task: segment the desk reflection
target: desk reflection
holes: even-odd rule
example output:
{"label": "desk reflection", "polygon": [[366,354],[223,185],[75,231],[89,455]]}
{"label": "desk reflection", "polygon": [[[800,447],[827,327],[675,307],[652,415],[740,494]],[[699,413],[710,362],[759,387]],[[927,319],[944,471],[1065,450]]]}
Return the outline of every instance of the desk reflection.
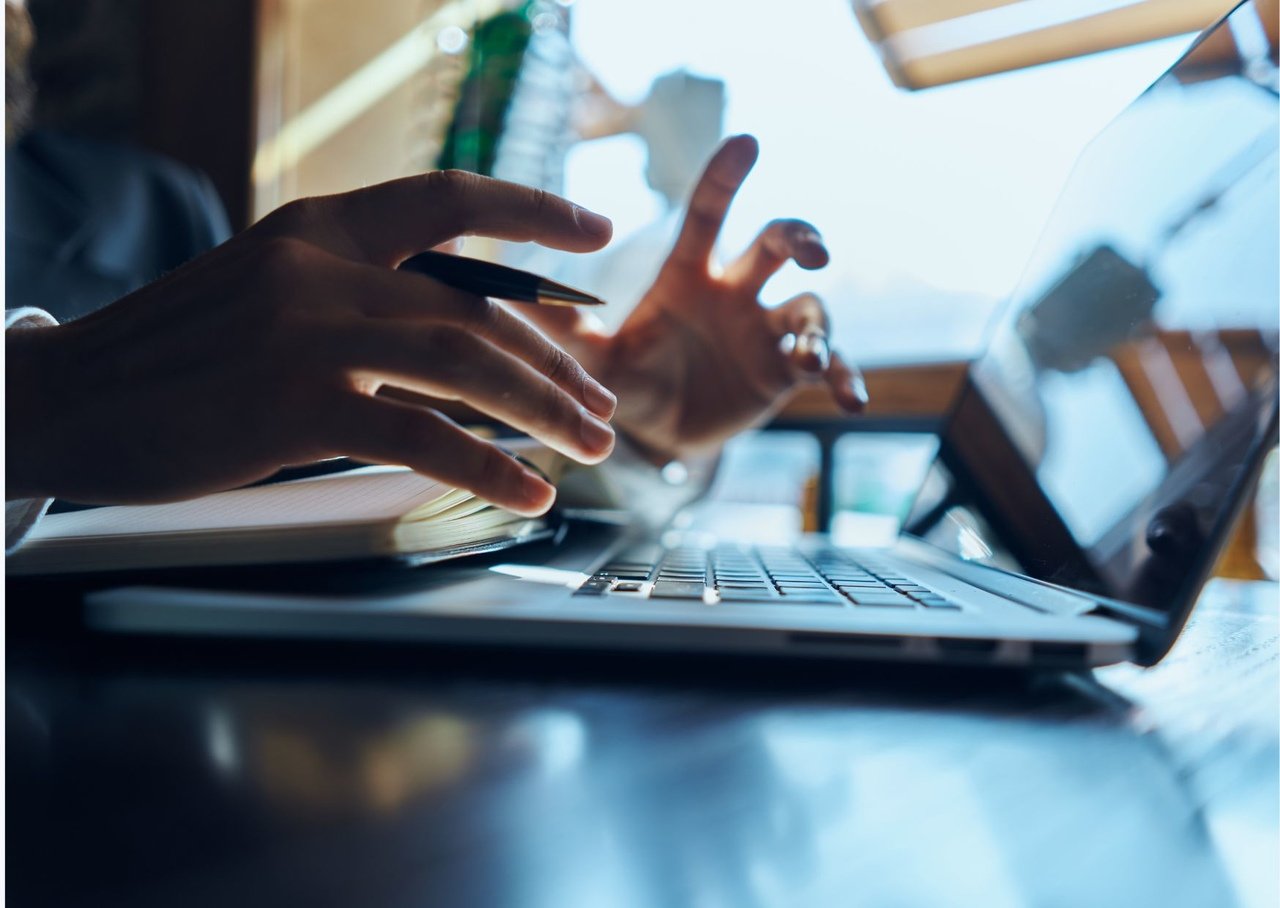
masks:
{"label": "desk reflection", "polygon": [[[68,673],[23,665],[9,672],[10,894],[31,904],[680,906],[865,905],[1233,905],[1240,901],[1206,821],[1204,795],[1145,710],[1088,683],[972,684],[956,673],[885,681],[860,674],[801,681],[805,668],[790,667],[768,686],[759,680],[656,683],[536,669],[485,677],[483,663],[500,655],[477,652],[475,666],[441,673],[382,667],[365,672],[263,671],[249,677],[225,664],[175,672],[99,665]],[[69,854],[81,871],[66,874]]]}

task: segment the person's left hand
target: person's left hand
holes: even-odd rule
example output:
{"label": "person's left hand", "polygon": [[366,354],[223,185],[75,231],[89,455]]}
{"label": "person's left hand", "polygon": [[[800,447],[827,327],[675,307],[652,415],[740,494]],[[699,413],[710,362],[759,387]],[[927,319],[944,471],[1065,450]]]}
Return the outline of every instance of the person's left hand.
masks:
{"label": "person's left hand", "polygon": [[798,383],[824,380],[841,407],[856,414],[866,405],[866,393],[860,375],[828,348],[826,310],[814,294],[801,294],[774,308],[763,308],[758,297],[767,280],[790,260],[809,270],[826,266],[829,256],[817,230],[802,220],[776,220],[767,225],[743,255],[720,272],[712,264],[713,247],[733,197],[756,161],[759,146],[751,135],[728,138],[711,158],[693,193],[678,239],[649,291],[614,335],[603,334],[588,318],[573,310],[532,307],[521,309],[619,397],[614,423],[657,462],[715,451],[729,437],[774,415]]}

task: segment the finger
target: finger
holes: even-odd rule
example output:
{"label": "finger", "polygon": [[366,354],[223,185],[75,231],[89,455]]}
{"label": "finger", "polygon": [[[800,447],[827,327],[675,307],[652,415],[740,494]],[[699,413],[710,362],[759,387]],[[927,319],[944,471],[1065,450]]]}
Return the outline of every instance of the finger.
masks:
{"label": "finger", "polygon": [[372,321],[346,333],[336,354],[342,367],[357,378],[390,384],[438,398],[460,400],[536,438],[556,450],[583,463],[599,463],[613,450],[614,431],[566,392],[527,363],[479,337],[458,328]]}
{"label": "finger", "polygon": [[616,410],[617,398],[587,373],[577,361],[531,325],[492,300],[457,290],[423,275],[398,272],[376,267],[357,266],[358,273],[350,275],[360,283],[350,291],[362,302],[362,311],[379,318],[420,319],[456,327],[518,357],[568,393],[598,416],[608,420]]}
{"label": "finger", "polygon": [[832,352],[829,365],[822,376],[828,385],[835,400],[840,407],[850,413],[859,413],[865,410],[869,402],[869,397],[862,372],[857,366],[846,362],[838,353]]}
{"label": "finger", "polygon": [[521,306],[513,310],[513,314],[535,326],[560,343],[571,344],[576,341],[587,340],[598,340],[606,334],[605,326],[598,316],[591,312],[568,307],[552,306]]}
{"label": "finger", "polygon": [[[328,224],[340,231],[347,242],[338,244],[340,254],[351,244],[362,250],[367,261],[392,266],[412,255],[462,235],[480,235],[520,242],[530,241],[562,250],[585,252],[603,247],[613,234],[611,221],[546,191],[462,171],[436,171],[396,180],[340,195],[311,200]],[[323,245],[325,230],[309,238]]]}
{"label": "finger", "polygon": [[434,410],[351,392],[340,395],[333,403],[325,423],[323,444],[359,460],[407,466],[434,479],[471,492],[495,504],[523,515],[534,516],[545,513],[555,499],[555,488],[495,446],[476,437]]}
{"label": "finger", "polygon": [[714,154],[707,165],[693,191],[681,229],[666,266],[702,269],[706,267],[732,199],[754,165],[758,155],[758,144],[753,136],[739,135],[727,139]]}
{"label": "finger", "polygon": [[788,357],[792,366],[811,379],[820,379],[828,385],[837,404],[848,412],[859,413],[865,409],[869,400],[865,380],[860,369],[829,348],[827,337],[829,321],[825,307],[816,295],[806,292],[769,311],[771,327],[781,336],[780,348]]}
{"label": "finger", "polygon": [[768,280],[790,260],[794,259],[799,266],[809,271],[826,266],[830,258],[820,235],[812,225],[802,220],[779,219],[767,225],[744,254],[726,268],[724,275],[726,281],[745,290],[753,297],[758,294]]}
{"label": "finger", "polygon": [[804,373],[819,374],[828,369],[830,354],[827,338],[828,320],[825,308],[819,298],[811,293],[803,293],[768,311],[769,321],[776,335],[780,336],[779,347],[794,367]]}

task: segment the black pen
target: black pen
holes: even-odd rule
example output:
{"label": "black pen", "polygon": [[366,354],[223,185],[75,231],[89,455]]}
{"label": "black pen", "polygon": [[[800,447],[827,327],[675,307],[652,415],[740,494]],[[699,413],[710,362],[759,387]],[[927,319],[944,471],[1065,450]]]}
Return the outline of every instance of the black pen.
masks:
{"label": "black pen", "polygon": [[409,258],[400,265],[400,269],[424,274],[452,287],[479,295],[512,301],[558,306],[604,306],[604,301],[594,296],[529,272],[481,260],[443,253],[429,251]]}

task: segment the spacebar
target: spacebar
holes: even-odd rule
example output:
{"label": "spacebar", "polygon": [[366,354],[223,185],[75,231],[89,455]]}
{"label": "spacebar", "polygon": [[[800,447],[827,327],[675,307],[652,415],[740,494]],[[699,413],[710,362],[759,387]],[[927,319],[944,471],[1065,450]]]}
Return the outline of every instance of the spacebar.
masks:
{"label": "spacebar", "polygon": [[656,581],[653,586],[650,598],[682,599],[703,599],[705,587],[703,583],[674,581]]}

